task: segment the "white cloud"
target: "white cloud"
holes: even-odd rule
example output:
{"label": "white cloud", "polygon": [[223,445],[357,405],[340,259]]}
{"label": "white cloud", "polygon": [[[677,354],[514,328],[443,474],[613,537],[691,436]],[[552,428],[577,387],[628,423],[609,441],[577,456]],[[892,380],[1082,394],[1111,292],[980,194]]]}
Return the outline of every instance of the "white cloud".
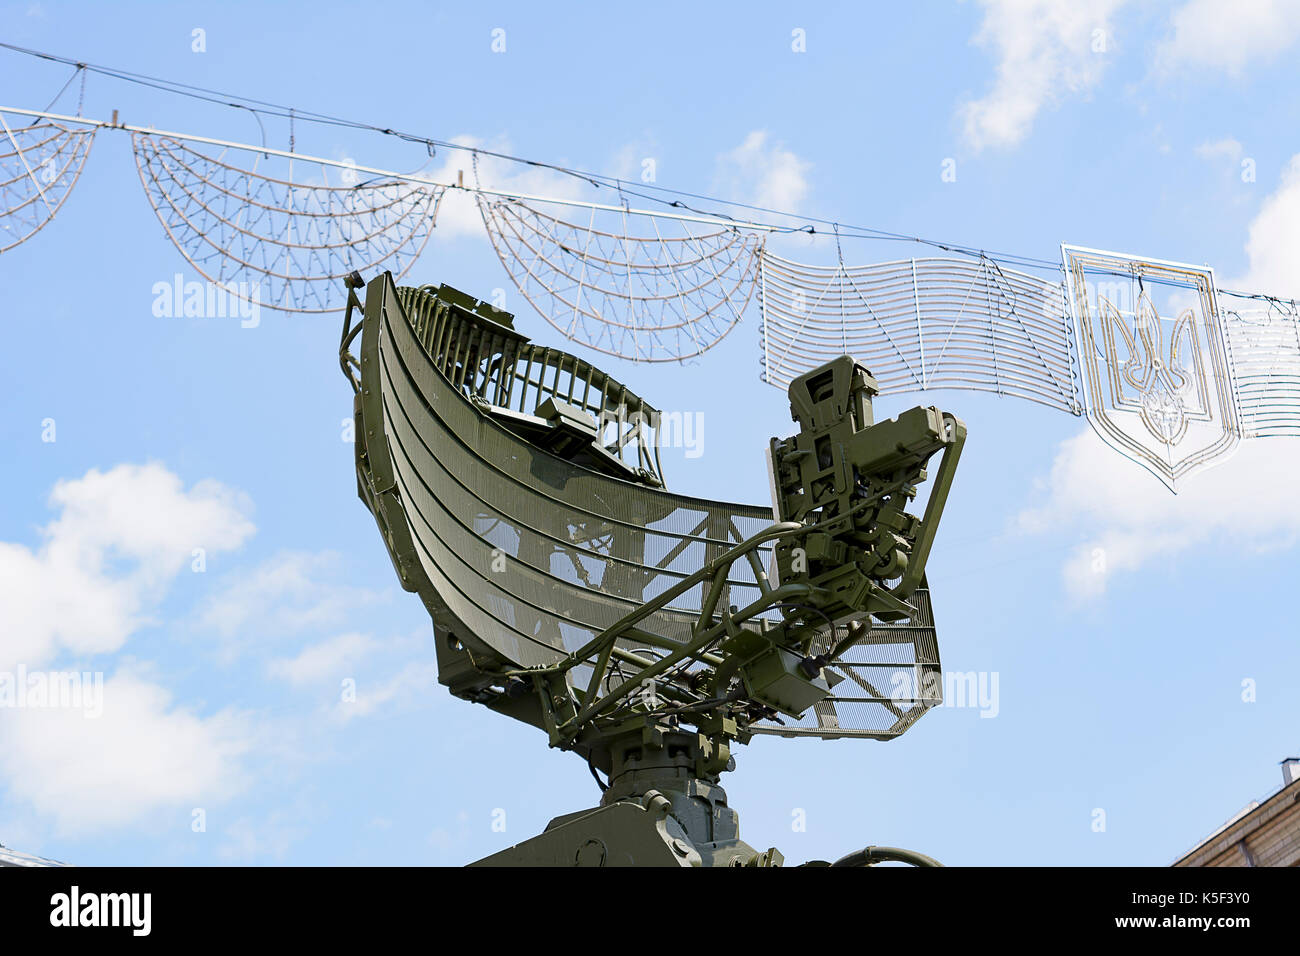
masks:
{"label": "white cloud", "polygon": [[1013,147],[1024,139],[1040,111],[1064,95],[1085,92],[1099,81],[1112,41],[1110,19],[1126,0],[981,0],[986,14],[973,43],[996,51],[998,62],[993,87],[984,97],[964,104],[959,110],[967,141],[977,150],[987,147]]}
{"label": "white cloud", "polygon": [[1264,202],[1249,227],[1246,247],[1249,263],[1246,273],[1237,279],[1221,280],[1221,286],[1248,292],[1262,292],[1288,298],[1300,298],[1300,154],[1293,156],[1283,172],[1279,186]]}
{"label": "white cloud", "polygon": [[354,718],[370,716],[382,710],[401,709],[428,701],[437,690],[437,666],[425,632],[381,639],[363,633],[345,632],[306,645],[295,656],[274,658],[267,662],[267,673],[298,688],[328,694],[326,708],[334,721],[346,722]]}
{"label": "white cloud", "polygon": [[1242,144],[1234,138],[1225,138],[1220,140],[1203,142],[1195,147],[1195,154],[1204,159],[1214,159],[1220,157],[1226,157],[1234,160],[1241,156],[1243,149]]}
{"label": "white cloud", "polygon": [[642,177],[649,171],[653,170],[654,178],[649,180],[652,184],[658,176],[660,158],[662,151],[655,138],[647,136],[624,145],[617,153],[610,167],[612,175],[637,186],[645,182]]}
{"label": "white cloud", "polygon": [[[38,549],[0,541],[0,670],[36,669],[64,654],[102,654],[117,651],[154,610],[175,577],[190,565],[197,547],[211,554],[238,548],[253,532],[248,499],[215,481],[200,481],[186,491],[180,478],[160,464],[118,466],[56,483],[48,501],[58,514],[42,531]],[[10,797],[28,804],[64,831],[93,830],[141,822],[160,809],[182,809],[219,801],[239,787],[243,779],[239,759],[251,746],[244,719],[229,710],[206,718],[172,704],[168,691],[138,672],[121,670],[104,681],[95,717],[85,707],[9,708],[0,722],[0,776]]]}
{"label": "white cloud", "polygon": [[356,633],[345,633],[325,640],[306,648],[295,657],[274,659],[268,663],[269,674],[299,686],[337,680],[355,675],[358,664],[377,648],[377,642],[367,635]]}
{"label": "white cloud", "polygon": [[369,716],[383,708],[408,706],[427,700],[430,695],[441,690],[437,683],[437,669],[434,661],[426,660],[411,661],[395,674],[385,680],[357,680],[356,699],[351,701],[340,701],[335,707],[336,716],[345,721],[353,718]]}
{"label": "white cloud", "polygon": [[[257,648],[261,671],[296,686],[332,682],[330,698],[300,720],[222,710],[175,700],[147,663],[93,664],[111,672],[96,700],[71,707],[15,706],[0,712],[0,784],[10,808],[30,805],[32,821],[47,821],[66,834],[134,827],[172,813],[175,826],[188,826],[190,809],[214,807],[246,788],[252,777],[251,761],[275,757],[278,768],[322,747],[323,736],[308,747],[288,743],[295,734],[429,699],[437,675],[425,632],[382,641],[348,631],[319,641],[322,630],[341,628],[349,612],[379,595],[337,582],[337,555],[285,552],[250,570],[227,575],[184,625],[219,639],[223,650]],[[189,488],[163,465],[126,465],[57,483],[49,499],[54,512],[38,548],[0,541],[0,673],[53,666],[72,655],[107,654],[121,650],[140,626],[151,621],[178,574],[188,573],[195,547],[212,554],[237,548],[254,532],[248,499],[213,481],[199,482]],[[228,827],[218,852],[229,859],[283,854],[283,837],[244,821]],[[300,632],[317,642],[273,660],[264,637],[288,638]],[[346,705],[339,702],[337,679],[341,672],[357,680],[357,700]],[[278,723],[272,735],[263,724],[268,717]]]}
{"label": "white cloud", "polygon": [[224,829],[225,840],[217,847],[217,855],[222,859],[233,862],[248,863],[258,859],[283,860],[291,846],[307,836],[309,830],[303,824],[303,814],[275,811],[264,821],[258,822],[249,817],[240,817]]}
{"label": "white cloud", "polygon": [[52,659],[62,648],[77,653],[114,652],[145,619],[149,603],[160,598],[168,583],[192,561],[193,550],[201,547],[211,554],[239,547],[254,532],[248,499],[214,481],[200,481],[186,491],[180,478],[160,464],[118,466],[104,473],[92,468],[83,478],[56,483],[49,500],[60,514],[42,530],[43,543],[36,551],[17,543],[0,542],[0,660],[0,669],[11,669],[19,663],[34,668]]}
{"label": "white cloud", "polygon": [[[715,190],[728,199],[780,210],[797,210],[807,196],[809,187],[806,176],[812,165],[761,129],[750,132],[739,146],[716,157]],[[456,183],[462,175],[465,186],[556,198],[562,200],[593,201],[617,205],[618,197],[611,188],[594,193],[586,181],[544,167],[524,165],[478,152],[476,179],[473,149],[511,153],[510,143],[502,138],[490,143],[476,137],[461,135],[450,140],[465,149],[446,149],[441,165],[424,175],[440,183]],[[487,238],[474,193],[448,188],[440,203],[434,239]],[[645,159],[655,159],[659,150],[652,140],[645,138],[624,145],[609,160],[615,174],[635,188],[641,185]],[[564,207],[541,205],[544,212],[566,218]],[[649,205],[631,200],[633,206]],[[585,215],[579,223],[586,226]]]}
{"label": "white cloud", "polygon": [[[1176,497],[1140,468],[1106,446],[1089,428],[1062,444],[1044,486],[1045,500],[1017,516],[1020,530],[1035,533],[1065,530],[1084,531],[1087,540],[1074,550],[1062,571],[1068,588],[1077,598],[1101,594],[1116,575],[1132,573],[1212,542],[1216,554],[1232,550],[1261,551],[1291,546],[1300,535],[1300,497],[1295,492],[1295,475],[1300,472],[1300,438],[1246,439],[1229,459],[1186,480]],[[1296,154],[1285,169],[1279,187],[1264,202],[1248,230],[1246,249],[1250,265],[1242,277],[1220,281],[1221,287],[1300,298],[1300,154]],[[1236,140],[1227,139],[1197,147],[1201,155],[1238,155],[1240,147]],[[1177,296],[1171,298],[1171,312],[1177,311]]]}
{"label": "white cloud", "polygon": [[260,646],[267,636],[282,638],[310,628],[331,628],[350,611],[376,600],[380,593],[340,583],[337,579],[339,556],[331,552],[315,553],[286,551],[278,554],[251,569],[236,571],[222,580],[218,589],[205,600],[195,616],[195,624],[201,629],[211,630],[221,638],[223,654],[228,661],[254,646]]}
{"label": "white cloud", "polygon": [[[430,179],[444,183],[456,183],[461,173],[466,186],[568,199],[580,198],[582,187],[578,179],[541,167],[526,166],[479,152],[476,179],[473,153],[463,149],[447,149],[442,167],[428,174]],[[444,240],[469,237],[486,238],[486,233],[474,194],[453,188],[447,190],[440,203],[434,238]],[[469,148],[488,149],[500,153],[509,153],[509,142],[499,141],[487,146],[483,140],[469,136],[456,136],[450,142]]]}
{"label": "white cloud", "polygon": [[1105,445],[1089,428],[1062,443],[1043,488],[1042,501],[1018,515],[1017,526],[1025,533],[1083,532],[1085,539],[1062,567],[1067,590],[1077,598],[1100,595],[1115,576],[1135,573],[1196,549],[1219,555],[1243,552],[1259,552],[1292,545],[1300,535],[1300,497],[1295,492],[1295,475],[1300,472],[1300,439],[1280,438],[1248,440],[1229,459],[1182,482],[1175,497],[1158,480]]}
{"label": "white cloud", "polygon": [[0,723],[0,767],[9,797],[28,803],[42,816],[52,818],[61,831],[75,833],[136,824],[161,811],[210,806],[228,798],[246,783],[240,759],[250,748],[251,732],[245,718],[229,709],[205,718],[173,704],[167,690],[130,672],[120,672],[104,682],[103,711],[99,717],[87,717],[77,708],[17,709],[7,711]]}
{"label": "white cloud", "polygon": [[764,208],[787,212],[799,212],[809,190],[807,178],[811,165],[781,143],[771,141],[766,130],[756,130],[749,133],[738,147],[717,157],[717,189],[724,197]]}
{"label": "white cloud", "polygon": [[1157,68],[1165,72],[1188,68],[1210,67],[1235,76],[1242,74],[1251,65],[1270,62],[1300,38],[1300,4],[1293,0],[1239,0],[1229,4],[1219,0],[1191,0],[1173,14],[1171,22],[1172,34],[1157,48],[1156,59]]}

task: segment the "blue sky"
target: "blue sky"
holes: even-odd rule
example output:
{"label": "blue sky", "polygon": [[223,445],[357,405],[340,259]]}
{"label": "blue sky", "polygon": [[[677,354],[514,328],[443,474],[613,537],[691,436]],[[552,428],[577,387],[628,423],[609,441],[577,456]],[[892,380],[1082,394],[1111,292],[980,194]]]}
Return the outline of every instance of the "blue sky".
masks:
{"label": "blue sky", "polygon": [[[429,621],[417,599],[401,591],[355,486],[351,446],[343,437],[352,397],[336,366],[339,317],[263,314],[259,323],[154,316],[154,285],[198,277],[167,239],[142,192],[126,134],[100,132],[80,182],[53,223],[2,258],[10,360],[0,423],[0,666],[103,672],[105,711],[97,720],[64,711],[0,711],[0,842],[79,864],[462,864],[538,832],[552,816],[593,804],[598,795],[580,759],[548,750],[540,733],[450,697],[436,683]],[[907,5],[675,4],[572,13],[530,5],[0,4],[6,43],[612,175],[632,176],[653,157],[658,184],[893,231],[1052,259],[1063,241],[1212,266],[1232,288],[1300,294],[1300,117],[1297,3],[1018,2]],[[1300,750],[1300,650],[1294,612],[1300,439],[1253,441],[1177,495],[1096,443],[1080,418],[983,394],[949,391],[880,398],[881,414],[932,401],[965,419],[971,433],[930,568],[945,671],[997,674],[997,708],[938,708],[893,743],[758,740],[724,783],[751,845],[779,847],[789,860],[833,858],[868,843],[909,846],[952,864],[1166,864],[1279,781],[1277,761]],[[665,451],[669,487],[702,496],[766,501],[765,441],[792,428],[783,394],[758,380],[758,315],[752,305],[743,322],[698,361],[660,367],[601,361],[650,402],[703,416],[701,456]],[[534,340],[564,344],[511,286],[479,226],[450,205],[407,281],[450,283],[485,298],[498,288]],[[85,115],[248,142],[261,135],[248,114],[94,76],[86,82]],[[466,157],[353,130],[296,124],[297,150],[392,169],[471,174]],[[69,69],[0,50],[0,105],[42,109],[68,80]],[[860,263],[921,254],[915,245],[857,240],[845,254]],[[488,164],[484,175],[540,189],[556,181]],[[826,243],[793,238],[782,253],[825,258]],[[266,120],[267,143],[288,148],[288,124]],[[339,702],[340,680],[356,680],[357,702]],[[505,29],[505,52],[491,51],[493,29]],[[57,106],[75,112],[76,83]]]}

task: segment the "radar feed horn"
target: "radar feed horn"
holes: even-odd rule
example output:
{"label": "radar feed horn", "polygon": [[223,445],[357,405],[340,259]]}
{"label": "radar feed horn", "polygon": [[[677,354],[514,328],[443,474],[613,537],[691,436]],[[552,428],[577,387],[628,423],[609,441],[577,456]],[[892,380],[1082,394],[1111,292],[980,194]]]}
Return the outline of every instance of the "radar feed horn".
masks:
{"label": "radar feed horn", "polygon": [[[781,581],[806,580],[819,592],[813,603],[832,620],[858,619],[865,612],[885,621],[907,618],[914,610],[905,603],[919,585],[967,432],[962,421],[933,407],[917,407],[879,425],[873,422],[872,399],[879,391],[869,370],[846,355],[792,381],[789,390],[792,416],[802,429],[795,437],[770,442],[775,510],[780,521],[799,521],[813,529],[803,539],[783,541],[776,549]],[[906,513],[932,456],[943,450],[944,456],[923,518]]]}

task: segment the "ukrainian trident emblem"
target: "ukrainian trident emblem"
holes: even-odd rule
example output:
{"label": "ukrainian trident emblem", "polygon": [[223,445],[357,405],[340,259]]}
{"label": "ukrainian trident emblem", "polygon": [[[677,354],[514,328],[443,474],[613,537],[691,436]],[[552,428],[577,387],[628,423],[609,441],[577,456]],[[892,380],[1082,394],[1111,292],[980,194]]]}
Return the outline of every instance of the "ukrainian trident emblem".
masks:
{"label": "ukrainian trident emblem", "polygon": [[1230,374],[1222,322],[1217,306],[1211,269],[1136,258],[1064,245],[1063,251],[1086,416],[1098,435],[1112,447],[1147,468],[1176,493],[1179,479],[1226,458],[1237,446],[1242,432]]}

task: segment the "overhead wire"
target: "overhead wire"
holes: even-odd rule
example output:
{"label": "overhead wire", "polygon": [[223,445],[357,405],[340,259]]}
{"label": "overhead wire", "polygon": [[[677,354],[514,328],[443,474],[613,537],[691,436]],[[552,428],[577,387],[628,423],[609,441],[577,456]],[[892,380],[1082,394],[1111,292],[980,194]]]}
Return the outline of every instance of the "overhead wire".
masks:
{"label": "overhead wire", "polygon": [[[967,244],[857,225],[651,184],[636,187],[620,178],[461,143],[457,143],[369,123],[136,72],[82,61],[1,41],[0,48],[20,54],[67,65],[113,79],[253,113],[261,127],[260,114],[290,120],[371,132],[422,145],[432,152],[438,148],[470,153],[476,166],[480,156],[547,170],[584,181],[594,188],[612,188],[622,195],[628,195],[667,207],[730,222],[738,229],[749,227],[779,233],[819,235],[818,226],[829,227],[841,237],[920,244],[946,252],[999,261],[1012,266],[1059,273],[1060,262],[1031,256],[983,249]],[[781,224],[741,218],[729,213],[695,206],[683,200],[710,203],[789,220]],[[262,141],[265,146],[265,131],[262,127]],[[557,198],[553,201],[563,204],[567,201]]]}

